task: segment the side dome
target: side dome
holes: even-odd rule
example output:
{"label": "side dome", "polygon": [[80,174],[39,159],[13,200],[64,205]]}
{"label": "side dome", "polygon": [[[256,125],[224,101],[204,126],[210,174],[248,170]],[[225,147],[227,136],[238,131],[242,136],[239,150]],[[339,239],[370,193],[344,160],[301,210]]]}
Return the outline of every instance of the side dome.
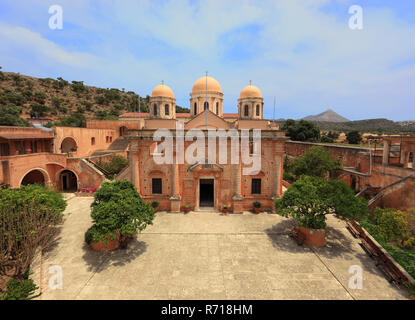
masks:
{"label": "side dome", "polygon": [[242,89],[242,90],[240,94],[240,99],[245,98],[262,98],[262,94],[259,88],[253,85],[249,85]]}
{"label": "side dome", "polygon": [[216,79],[213,78],[208,76],[209,77],[204,76],[206,77],[202,77],[195,82],[192,89],[192,93],[202,92],[206,92],[207,87],[207,91],[220,92],[222,92],[221,87],[219,83]]}
{"label": "side dome", "polygon": [[162,84],[155,87],[152,92],[152,97],[167,97],[174,98],[174,94],[171,88],[163,84]]}

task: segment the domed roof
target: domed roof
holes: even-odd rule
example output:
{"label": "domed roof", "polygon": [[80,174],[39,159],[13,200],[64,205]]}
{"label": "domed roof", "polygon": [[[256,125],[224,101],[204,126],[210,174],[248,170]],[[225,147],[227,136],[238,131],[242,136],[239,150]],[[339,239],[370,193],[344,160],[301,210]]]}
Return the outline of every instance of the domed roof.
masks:
{"label": "domed roof", "polygon": [[171,88],[163,84],[162,84],[155,87],[152,92],[152,97],[167,97],[174,98],[174,94]]}
{"label": "domed roof", "polygon": [[[217,80],[213,78],[208,76],[209,77],[204,76],[197,80],[194,84],[192,89],[192,93],[201,92],[206,92],[206,86],[208,91],[222,92],[221,87]],[[207,77],[207,82],[206,80]]]}
{"label": "domed roof", "polygon": [[262,94],[259,88],[253,85],[249,85],[242,89],[242,90],[240,94],[240,98],[258,97],[261,98],[262,96]]}

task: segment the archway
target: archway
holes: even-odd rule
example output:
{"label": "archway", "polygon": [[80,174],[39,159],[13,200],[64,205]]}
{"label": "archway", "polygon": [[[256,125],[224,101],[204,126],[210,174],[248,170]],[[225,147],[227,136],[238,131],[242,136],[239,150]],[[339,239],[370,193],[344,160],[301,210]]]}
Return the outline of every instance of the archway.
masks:
{"label": "archway", "polygon": [[60,190],[64,192],[72,192],[77,191],[78,187],[77,177],[76,176],[72,171],[68,170],[64,170],[59,174],[59,178]]}
{"label": "archway", "polygon": [[68,137],[64,139],[61,144],[61,152],[63,153],[76,152],[77,148],[77,146],[76,142],[73,138],[69,137]]}
{"label": "archway", "polygon": [[26,174],[22,180],[21,185],[27,185],[34,184],[45,185],[46,181],[45,176],[40,170],[33,170]]}
{"label": "archway", "polygon": [[413,152],[410,152],[408,158],[408,168],[413,168],[414,158]]}

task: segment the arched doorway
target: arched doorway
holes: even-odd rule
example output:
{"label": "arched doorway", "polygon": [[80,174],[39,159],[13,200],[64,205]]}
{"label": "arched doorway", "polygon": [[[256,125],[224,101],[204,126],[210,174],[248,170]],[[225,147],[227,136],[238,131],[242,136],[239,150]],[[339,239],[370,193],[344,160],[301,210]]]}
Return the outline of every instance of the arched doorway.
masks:
{"label": "arched doorway", "polygon": [[77,148],[77,146],[76,142],[73,138],[69,137],[68,137],[64,139],[61,144],[61,152],[63,153],[76,152]]}
{"label": "arched doorway", "polygon": [[33,170],[26,174],[22,180],[21,185],[27,185],[34,184],[45,185],[46,181],[45,176],[40,170]]}
{"label": "arched doorway", "polygon": [[68,170],[63,170],[59,175],[60,190],[64,192],[72,192],[77,191],[78,187],[77,177],[76,176],[72,171]]}
{"label": "arched doorway", "polygon": [[413,168],[414,158],[413,152],[410,152],[408,158],[408,168]]}

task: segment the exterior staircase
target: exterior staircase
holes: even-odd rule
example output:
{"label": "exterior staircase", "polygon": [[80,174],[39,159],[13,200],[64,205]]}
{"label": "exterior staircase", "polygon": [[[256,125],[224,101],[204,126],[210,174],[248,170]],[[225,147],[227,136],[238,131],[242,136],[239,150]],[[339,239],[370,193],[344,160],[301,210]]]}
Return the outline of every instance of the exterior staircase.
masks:
{"label": "exterior staircase", "polygon": [[108,151],[125,151],[127,148],[129,144],[129,141],[123,137],[119,137],[111,144],[107,150]]}

